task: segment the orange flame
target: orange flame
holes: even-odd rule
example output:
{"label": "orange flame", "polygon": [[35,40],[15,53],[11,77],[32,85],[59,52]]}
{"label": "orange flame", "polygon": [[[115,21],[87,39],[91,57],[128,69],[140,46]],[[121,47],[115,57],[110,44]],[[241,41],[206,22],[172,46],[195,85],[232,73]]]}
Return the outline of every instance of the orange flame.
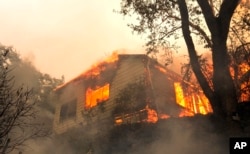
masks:
{"label": "orange flame", "polygon": [[166,74],[167,73],[166,69],[160,66],[156,65],[154,67],[156,68],[161,72]]}
{"label": "orange flame", "polygon": [[[86,91],[86,97],[85,108],[90,108],[95,106],[99,103],[105,101],[109,99],[109,84],[106,84],[102,87],[97,87],[96,90],[89,88]],[[90,69],[83,74],[83,76],[87,77],[90,76],[99,76],[101,71],[105,70],[106,69],[105,64],[113,63],[117,61],[118,59],[118,54],[117,52],[113,52],[111,56],[107,57],[104,61],[97,63],[93,65],[92,65],[91,69]]]}
{"label": "orange flame", "polygon": [[159,117],[159,119],[166,119],[170,118],[170,116],[166,114],[160,114]]}
{"label": "orange flame", "polygon": [[99,75],[101,71],[105,70],[105,67],[101,67],[105,64],[108,64],[113,63],[117,61],[118,61],[119,57],[118,56],[118,52],[113,52],[110,57],[105,58],[102,62],[98,62],[92,65],[91,68],[86,71],[75,78],[61,85],[58,86],[53,90],[56,91],[75,81],[80,78],[84,77],[97,76]]}
{"label": "orange flame", "polygon": [[186,103],[184,97],[183,88],[182,90],[181,83],[179,82],[175,82],[174,84],[176,97],[176,101],[180,106],[185,107],[186,107]]}
{"label": "orange flame", "polygon": [[179,113],[178,117],[187,117],[194,116],[194,113],[190,111],[189,111],[186,109],[181,109],[183,110]]}
{"label": "orange flame", "polygon": [[204,115],[212,112],[212,109],[208,100],[204,95],[205,94],[198,93],[200,94],[194,93],[189,93],[189,95],[188,96],[184,96],[183,90],[180,82],[175,82],[174,84],[176,96],[176,100],[177,104],[178,104],[184,108],[179,115],[179,117],[188,116],[192,116],[195,114],[202,114]]}
{"label": "orange flame", "polygon": [[150,109],[148,105],[147,105],[145,109],[146,109],[148,114],[147,121],[147,122],[152,123],[156,123],[158,120],[158,116],[156,111],[152,109]]}
{"label": "orange flame", "polygon": [[106,69],[104,68],[106,67],[102,67],[106,64],[113,63],[117,61],[119,59],[118,54],[117,52],[113,52],[112,55],[106,58],[101,62],[98,62],[92,65],[90,69],[83,73],[83,76],[87,77],[90,76],[96,76],[100,75],[100,72]]}
{"label": "orange flame", "polygon": [[115,119],[115,125],[119,125],[123,123],[123,121],[120,117],[119,119]]}
{"label": "orange flame", "polygon": [[243,63],[238,66],[241,73],[242,74],[243,74],[247,73],[250,69],[250,68],[249,64],[245,63]]}
{"label": "orange flame", "polygon": [[107,63],[112,63],[117,61],[118,59],[118,52],[114,52],[110,55],[112,56],[107,57],[104,61]]}
{"label": "orange flame", "polygon": [[99,87],[95,90],[94,90],[90,88],[89,87],[86,91],[86,99],[85,108],[91,108],[95,106],[99,103],[100,103],[109,99],[109,84],[104,85],[103,87]]}
{"label": "orange flame", "polygon": [[[249,88],[247,88],[249,85],[250,84],[249,79],[245,78],[247,74],[250,69],[250,67],[249,63],[245,62],[243,62],[237,65],[237,70],[236,70],[232,67],[230,67],[230,71],[231,75],[235,81],[235,79],[237,79],[239,84],[239,89],[240,93],[239,96],[239,100],[237,101],[241,102],[248,101],[250,100],[250,95]],[[237,75],[237,76],[234,75],[238,74]],[[238,72],[235,72],[236,71]]]}

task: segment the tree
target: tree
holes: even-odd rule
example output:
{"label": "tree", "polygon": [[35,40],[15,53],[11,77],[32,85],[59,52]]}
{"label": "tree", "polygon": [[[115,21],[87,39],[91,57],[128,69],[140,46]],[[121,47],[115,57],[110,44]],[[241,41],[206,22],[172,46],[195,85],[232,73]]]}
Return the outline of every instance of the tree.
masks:
{"label": "tree", "polygon": [[237,95],[239,102],[250,100],[250,44],[249,40],[250,36],[249,30],[250,30],[249,20],[250,10],[249,12],[250,5],[249,1],[248,4],[242,5],[240,5],[239,9],[236,10],[234,15],[232,19],[232,22],[230,27],[230,31],[228,39],[228,48],[229,54],[231,61],[230,65],[232,70],[231,73],[234,80],[235,86],[236,84]]}
{"label": "tree", "polygon": [[34,90],[34,94],[37,99],[37,103],[39,107],[41,107],[42,110],[46,110],[53,114],[54,114],[54,111],[55,105],[52,100],[53,98],[53,96],[52,96],[54,92],[53,90],[58,86],[64,83],[64,80],[63,75],[61,79],[59,79],[52,77],[48,74],[44,74],[37,71],[39,74],[36,78],[35,80],[38,82],[38,87],[37,85],[35,92]]}
{"label": "tree", "polygon": [[231,67],[233,71],[232,75],[236,86],[237,92],[237,97],[239,101],[240,102],[249,101],[250,99],[250,43],[243,43],[243,44],[239,46],[235,49],[229,52],[230,53],[231,61]]}
{"label": "tree", "polygon": [[12,48],[1,46],[0,49],[0,153],[4,154],[9,152],[20,147],[26,141],[33,138],[47,136],[49,132],[45,129],[41,123],[35,121],[36,116],[37,112],[35,108],[36,99],[33,97],[31,89],[27,88],[23,85],[16,87],[15,86],[16,77],[10,75],[10,72],[14,70],[9,68],[11,63],[9,56],[17,54]]}
{"label": "tree", "polygon": [[[132,29],[140,34],[148,34],[149,41],[146,43],[148,53],[157,52],[159,46],[163,48],[168,52],[175,47],[167,38],[177,39],[183,36],[188,52],[192,69],[204,93],[209,100],[213,109],[213,113],[217,116],[223,118],[227,118],[231,117],[233,113],[237,111],[237,99],[236,90],[229,68],[230,61],[228,51],[227,43],[231,20],[237,7],[241,0],[225,0],[221,1],[209,0],[162,0],[122,0],[120,13],[124,15],[137,15],[138,24],[130,24]],[[213,73],[211,85],[205,76],[200,63],[200,56],[194,42],[194,35],[199,40],[197,41],[205,47],[211,49]],[[247,24],[247,16],[245,20]]]}

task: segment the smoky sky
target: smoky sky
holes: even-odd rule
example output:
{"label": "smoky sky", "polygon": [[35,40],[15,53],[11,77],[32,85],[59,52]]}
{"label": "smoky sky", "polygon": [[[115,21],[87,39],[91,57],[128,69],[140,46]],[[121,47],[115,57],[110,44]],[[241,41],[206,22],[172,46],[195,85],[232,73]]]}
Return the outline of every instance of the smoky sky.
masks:
{"label": "smoky sky", "polygon": [[128,20],[112,10],[119,10],[119,1],[113,0],[95,1],[79,0],[72,1],[68,0],[53,0],[49,1],[39,0],[28,0],[21,2],[17,0],[13,0],[9,1],[0,1],[0,16],[3,24],[0,25],[0,42],[5,45],[12,46],[23,56],[33,60],[34,63],[38,69],[51,75],[57,77],[65,75],[66,80],[69,80],[85,69],[93,63],[112,53],[112,51],[119,49],[124,49],[136,52],[143,52],[142,50],[144,41],[140,36],[132,34],[131,29],[127,26]]}

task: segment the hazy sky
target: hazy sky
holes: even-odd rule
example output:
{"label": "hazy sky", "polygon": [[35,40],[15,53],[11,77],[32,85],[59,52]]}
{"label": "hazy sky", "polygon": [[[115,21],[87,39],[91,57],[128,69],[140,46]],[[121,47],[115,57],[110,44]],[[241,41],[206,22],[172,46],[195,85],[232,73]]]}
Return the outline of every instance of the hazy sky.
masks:
{"label": "hazy sky", "polygon": [[96,61],[112,53],[112,51],[119,49],[126,49],[138,53],[144,52],[142,49],[143,44],[145,43],[141,36],[132,35],[131,30],[127,25],[129,19],[125,20],[123,16],[113,12],[114,9],[118,10],[119,6],[120,0],[0,0],[0,17],[1,21],[0,28],[0,43],[9,46],[13,46],[22,56],[31,58],[37,68],[44,73],[47,73],[56,77],[60,77],[65,74],[66,80],[69,80],[83,71]]}

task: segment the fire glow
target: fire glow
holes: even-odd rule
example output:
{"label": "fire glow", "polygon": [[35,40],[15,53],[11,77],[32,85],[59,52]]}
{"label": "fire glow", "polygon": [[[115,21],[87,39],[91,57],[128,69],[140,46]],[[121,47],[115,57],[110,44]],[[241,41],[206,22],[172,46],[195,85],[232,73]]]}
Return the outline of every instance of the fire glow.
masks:
{"label": "fire glow", "polygon": [[208,100],[203,94],[190,93],[188,96],[184,96],[183,89],[180,82],[175,82],[174,84],[176,96],[176,103],[185,108],[179,115],[179,117],[188,116],[192,116],[195,114],[201,114],[205,115],[212,112],[212,109]]}
{"label": "fire glow", "polygon": [[86,78],[95,76],[99,76],[101,71],[105,70],[107,68],[101,66],[105,66],[103,65],[113,63],[117,61],[118,61],[119,57],[118,58],[118,54],[117,52],[113,52],[109,57],[105,58],[102,62],[98,62],[93,65],[92,65],[90,69],[81,74],[77,77],[61,85],[60,85],[53,90],[54,91],[56,91],[62,88],[71,83],[79,78],[83,77]]}
{"label": "fire glow", "polygon": [[88,109],[94,107],[99,103],[101,103],[109,99],[109,84],[105,84],[103,87],[99,87],[94,90],[90,88],[89,87],[86,91],[86,99],[85,108]]}
{"label": "fire glow", "polygon": [[[189,92],[187,95],[184,91],[180,82],[174,82],[175,99],[177,104],[182,107],[178,115],[178,117],[194,116],[196,114],[202,114],[204,115],[212,112],[210,104],[207,98],[203,94],[199,93]],[[129,123],[141,123],[139,122],[156,123],[160,119],[167,119],[172,116],[162,113],[157,113],[156,109],[152,109],[147,104],[144,109],[139,110],[132,113],[122,113],[114,117],[115,119],[114,121],[116,126],[117,125]],[[105,85],[101,86],[97,86],[93,88],[89,87],[86,89],[85,98],[85,103],[84,105],[85,109],[89,109],[95,107],[100,103],[106,102],[109,98],[110,92],[110,83],[106,83]],[[116,62],[118,59],[118,53],[113,53],[110,57],[106,58],[104,62],[94,64],[89,70],[85,72],[85,73],[81,75],[87,78],[95,76],[96,78],[100,77],[102,72],[106,69],[107,64]],[[163,68],[159,66],[154,66],[163,73],[167,75],[167,71]]]}
{"label": "fire glow", "polygon": [[[98,86],[93,89],[89,87],[90,88],[87,88],[85,96],[86,98],[85,105],[85,109],[88,109],[97,106],[98,104],[103,102],[109,99],[110,88],[110,84],[108,83],[107,83],[103,86]],[[114,63],[115,62],[119,59],[118,56],[117,52],[113,52],[112,55],[104,59],[104,61],[92,65],[91,69],[82,74],[86,78],[96,76],[96,77],[100,76],[100,73],[105,70],[107,65],[106,64]]]}
{"label": "fire glow", "polygon": [[118,56],[117,52],[113,52],[112,55],[104,59],[104,61],[95,63],[90,69],[82,74],[84,77],[99,76],[101,71],[105,70],[106,68],[103,66],[106,64],[114,63],[115,62],[119,59]]}
{"label": "fire glow", "polygon": [[155,123],[157,122],[159,118],[161,119],[165,119],[169,117],[169,116],[166,115],[161,118],[158,116],[157,112],[153,109],[150,108],[149,105],[145,105],[147,106],[143,109],[136,112],[124,114],[121,114],[117,116],[115,116],[115,125],[119,125],[129,123],[139,123],[144,122],[151,123]]}
{"label": "fire glow", "polygon": [[147,122],[152,123],[156,123],[158,120],[158,116],[156,111],[152,109],[150,109],[148,105],[147,105],[145,109],[147,110],[147,116],[148,114],[147,118]]}

